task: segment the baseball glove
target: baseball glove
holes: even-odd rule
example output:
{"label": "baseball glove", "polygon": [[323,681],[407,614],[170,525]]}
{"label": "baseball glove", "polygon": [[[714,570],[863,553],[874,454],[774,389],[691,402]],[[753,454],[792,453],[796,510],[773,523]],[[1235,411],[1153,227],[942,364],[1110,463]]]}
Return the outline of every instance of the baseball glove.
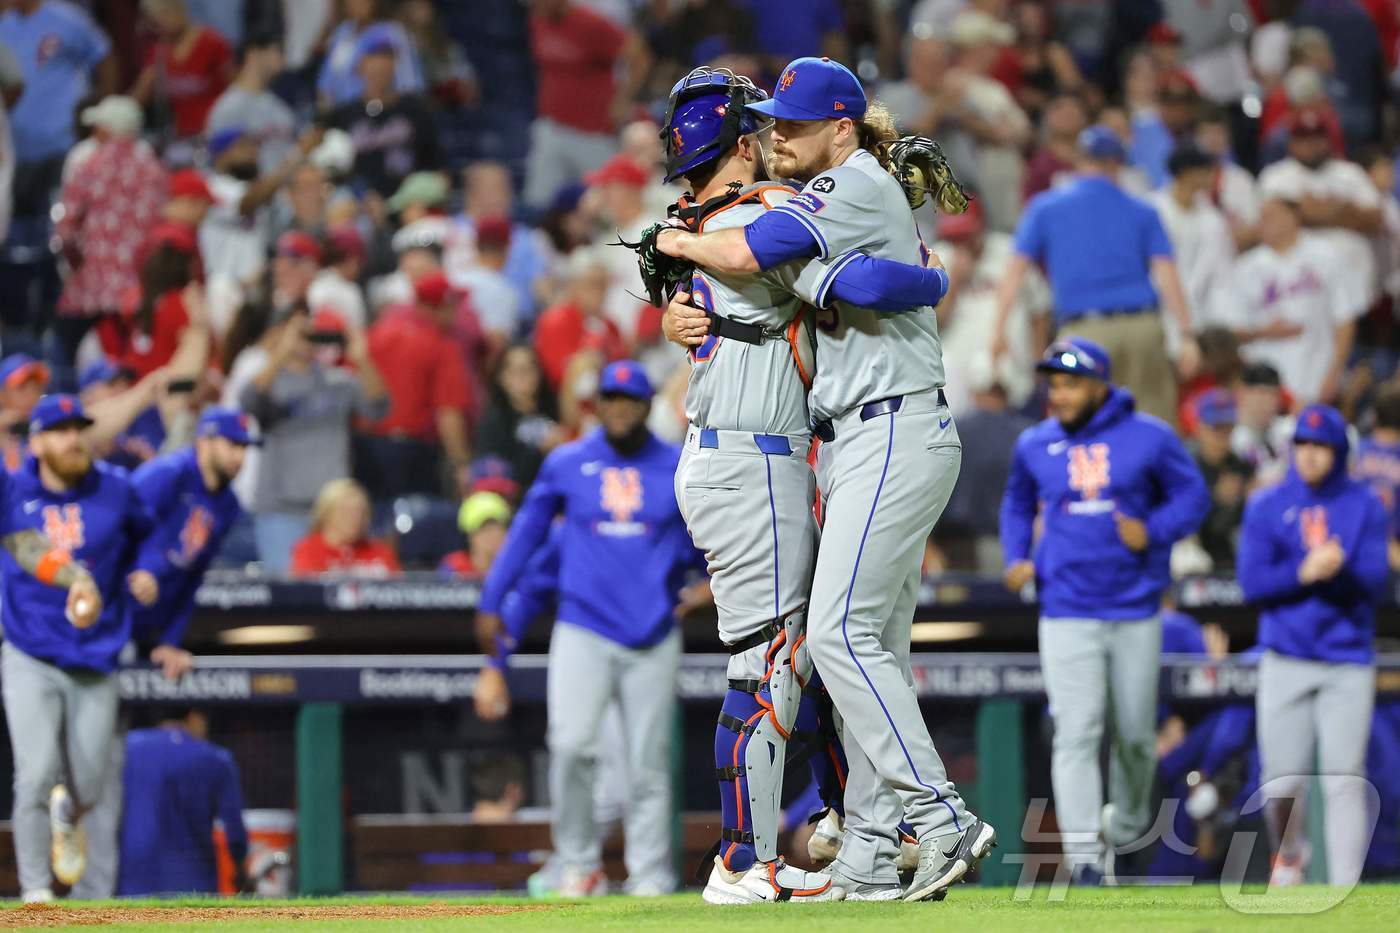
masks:
{"label": "baseball glove", "polygon": [[620,238],[613,245],[623,246],[636,252],[640,274],[647,294],[647,299],[653,306],[664,307],[680,285],[690,283],[694,268],[690,262],[667,255],[657,248],[657,237],[661,231],[674,228],[672,223],[656,222],[644,229],[637,242],[629,243]]}
{"label": "baseball glove", "polygon": [[889,157],[889,170],[903,188],[911,210],[922,205],[928,195],[932,195],[934,204],[938,211],[948,214],[961,214],[968,209],[969,195],[957,178],[937,142],[923,136],[906,136],[886,143],[886,150]]}

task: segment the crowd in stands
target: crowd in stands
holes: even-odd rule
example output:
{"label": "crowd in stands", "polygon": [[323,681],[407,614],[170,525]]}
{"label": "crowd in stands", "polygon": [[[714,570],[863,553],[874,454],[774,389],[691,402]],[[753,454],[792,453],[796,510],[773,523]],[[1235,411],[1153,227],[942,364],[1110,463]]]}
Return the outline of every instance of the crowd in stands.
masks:
{"label": "crowd in stands", "polygon": [[1203,529],[1173,556],[1178,571],[1229,571],[1246,495],[1285,468],[1289,412],[1313,400],[1336,403],[1362,436],[1355,464],[1393,504],[1400,485],[1400,207],[1395,176],[1400,5],[1396,0],[991,0],[461,0],[4,0],[0,33],[0,447],[11,466],[21,456],[29,411],[46,389],[75,389],[108,412],[101,439],[108,458],[131,468],[186,438],[200,406],[220,400],[253,416],[263,441],[237,482],[251,520],[227,542],[222,562],[293,573],[483,572],[546,453],[590,428],[600,368],[614,358],[639,358],[659,390],[650,425],[664,439],[682,438],[686,356],[663,339],[628,250],[605,244],[634,236],[682,192],[661,184],[659,122],[670,85],[695,65],[726,66],[769,88],[792,56],[825,53],[851,65],[906,132],[935,136],[977,196],[969,214],[918,219],[950,274],[951,290],[938,309],[952,405],[967,446],[963,475],[927,566],[997,571],[996,508],[1016,434],[1044,411],[1032,364],[1067,317],[1063,283],[1044,243],[1075,243],[1083,228],[1033,208],[1089,168],[1156,211],[1179,288],[1158,280],[1162,326],[1130,338],[1128,350],[1177,365],[1128,388],[1187,435],[1215,500]]}

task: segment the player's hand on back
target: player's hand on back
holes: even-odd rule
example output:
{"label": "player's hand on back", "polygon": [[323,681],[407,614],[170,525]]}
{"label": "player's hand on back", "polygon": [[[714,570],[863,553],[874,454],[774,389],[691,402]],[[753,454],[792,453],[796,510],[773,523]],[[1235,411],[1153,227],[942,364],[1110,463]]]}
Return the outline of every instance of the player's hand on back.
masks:
{"label": "player's hand on back", "polygon": [[1035,570],[1034,563],[1029,560],[1020,560],[1009,565],[1004,572],[1003,577],[1004,586],[1013,593],[1018,593],[1035,577]]}
{"label": "player's hand on back", "polygon": [[70,622],[79,629],[86,629],[93,625],[100,617],[103,605],[101,596],[93,579],[85,574],[73,582],[67,591],[66,614]]}
{"label": "player's hand on back", "polygon": [[478,677],[474,693],[474,707],[478,718],[487,721],[497,721],[504,718],[510,712],[510,693],[504,672],[489,666],[482,669]]}
{"label": "player's hand on back", "polygon": [[194,665],[194,657],[190,652],[173,645],[159,645],[150,652],[150,660],[161,668],[162,675],[168,680],[175,681],[179,679],[191,670]]}
{"label": "player's hand on back", "polygon": [[701,345],[708,335],[710,323],[706,312],[690,303],[691,295],[684,291],[678,291],[668,305],[662,316],[662,331],[667,340],[685,347],[696,347]]}
{"label": "player's hand on back", "polygon": [[137,570],[128,575],[127,580],[128,589],[132,596],[143,606],[152,606],[159,597],[159,589],[156,579],[149,571]]}

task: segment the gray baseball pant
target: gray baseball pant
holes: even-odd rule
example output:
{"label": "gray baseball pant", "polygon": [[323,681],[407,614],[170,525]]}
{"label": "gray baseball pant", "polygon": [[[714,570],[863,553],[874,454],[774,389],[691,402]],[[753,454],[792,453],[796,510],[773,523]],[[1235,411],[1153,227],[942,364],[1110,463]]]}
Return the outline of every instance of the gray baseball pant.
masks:
{"label": "gray baseball pant", "polygon": [[[53,883],[50,864],[51,839],[48,807],[50,790],[61,781],[85,808],[94,804],[107,787],[106,771],[112,760],[112,744],[116,741],[119,697],[115,675],[66,670],[27,655],[7,641],[0,649],[0,679],[15,768],[14,781],[13,835],[21,893],[50,888]],[[116,822],[92,819],[90,811],[80,821],[88,838],[88,868],[98,879],[115,878],[117,853]],[[101,892],[87,891],[81,881],[74,891],[74,896],[97,896]]]}
{"label": "gray baseball pant", "polygon": [[1324,797],[1326,854],[1330,884],[1353,885],[1360,877],[1375,820],[1368,815],[1364,779],[1366,772],[1365,761],[1374,704],[1375,670],[1370,665],[1335,663],[1299,659],[1268,651],[1260,659],[1256,708],[1262,784],[1281,781],[1271,792],[1265,813],[1275,851],[1291,860],[1304,854],[1307,847],[1301,809],[1288,819],[1289,803],[1300,809],[1304,804],[1310,775],[1318,772]]}
{"label": "gray baseball pant", "polygon": [[910,822],[921,839],[960,831],[968,826],[970,816],[935,749],[916,696],[909,661],[911,628],[926,542],[951,493],[960,468],[961,446],[952,418],[935,391],[905,396],[898,411],[864,417],[858,408],[832,421],[835,438],[818,449],[817,478],[823,497],[824,520],[808,617],[808,646],[841,720],[850,770],[845,793],[846,833],[836,862],[840,871],[855,880],[877,883],[894,881],[900,819]]}
{"label": "gray baseball pant", "polygon": [[553,839],[564,872],[588,873],[601,867],[601,846],[594,813],[595,783],[599,776],[599,741],[605,715],[615,699],[622,714],[627,752],[625,761],[608,761],[602,777],[627,783],[631,804],[623,816],[628,888],[643,886],[669,891],[677,886],[672,854],[671,768],[677,679],[681,654],[681,635],[676,629],[654,647],[630,649],[582,627],[559,620],[551,639],[547,685],[548,737]]}
{"label": "gray baseball pant", "polygon": [[1135,841],[1149,826],[1151,792],[1156,763],[1156,722],[1161,650],[1161,619],[1155,618],[1127,622],[1065,618],[1042,618],[1039,625],[1039,651],[1054,729],[1052,743],[1052,786],[1065,860],[1072,866],[1098,863],[1104,854],[1100,826],[1104,792],[1099,760],[1105,722],[1111,730],[1108,800],[1114,804],[1114,825],[1102,828],[1114,846]]}

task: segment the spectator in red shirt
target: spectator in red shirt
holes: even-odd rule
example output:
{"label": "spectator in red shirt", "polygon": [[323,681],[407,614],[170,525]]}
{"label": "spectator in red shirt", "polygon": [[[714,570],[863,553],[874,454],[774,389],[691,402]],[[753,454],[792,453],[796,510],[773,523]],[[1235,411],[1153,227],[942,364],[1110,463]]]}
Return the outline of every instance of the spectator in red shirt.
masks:
{"label": "spectator in red shirt", "polygon": [[138,379],[169,362],[192,318],[203,313],[203,289],[193,275],[193,253],[189,243],[173,239],[160,243],[147,258],[141,270],[139,286],[128,293],[120,315],[102,319],[99,332],[105,353],[123,368],[135,374]]}
{"label": "spectator in red shirt", "polygon": [[194,24],[189,17],[184,0],[142,0],[141,8],[154,24],[159,39],[147,54],[144,67],[130,94],[144,105],[156,102],[169,105],[175,135],[181,139],[196,136],[204,131],[209,112],[230,82],[233,71],[233,55],[228,41],[215,30]]}
{"label": "spectator in red shirt", "polygon": [[93,127],[97,146],[91,155],[78,165],[65,184],[61,196],[62,210],[54,227],[70,269],[58,303],[56,331],[69,361],[73,358],[79,343],[96,317],[117,312],[120,297],[137,285],[139,267],[137,262],[144,239],[160,217],[169,185],[167,174],[153,150],[138,138],[142,123],[141,109],[131,97],[111,96],[83,112],[83,123]]}
{"label": "spectator in red shirt", "polygon": [[468,577],[483,575],[488,572],[504,541],[511,515],[510,505],[500,493],[481,491],[472,494],[463,501],[458,513],[459,528],[467,540],[467,548],[447,554],[439,566],[439,573],[447,576]]}
{"label": "spectator in red shirt", "polygon": [[[602,165],[617,149],[615,135],[647,70],[647,47],[636,34],[624,30],[604,16],[573,0],[536,0],[531,5],[530,23],[531,47],[537,70],[536,116],[532,129],[524,200],[531,208],[545,209],[558,189]],[[619,82],[615,77],[620,62],[626,62],[625,77]]]}
{"label": "spectator in red shirt", "polygon": [[370,502],[365,490],[352,479],[338,479],[329,482],[323,487],[314,504],[310,532],[293,546],[291,560],[292,575],[310,575],[332,573],[371,577],[397,575],[401,570],[396,554],[386,543],[369,538]]}
{"label": "spectator in red shirt", "polygon": [[194,257],[193,275],[202,281],[204,277],[204,268],[198,244],[198,229],[215,200],[211,190],[200,173],[192,169],[183,169],[172,174],[169,181],[169,196],[161,210],[159,219],[153,228],[141,231],[145,237],[135,256],[135,266],[139,273],[149,255],[162,243],[171,242],[187,244]]}
{"label": "spectator in red shirt", "polygon": [[370,352],[385,381],[390,401],[389,415],[368,428],[368,435],[361,437],[356,459],[357,472],[376,500],[385,500],[409,493],[442,494],[441,457],[444,453],[451,467],[464,475],[470,464],[466,414],[472,400],[461,346],[453,333],[461,297],[452,290],[444,274],[437,269],[414,281],[415,303],[385,310],[368,334]]}
{"label": "spectator in red shirt", "polygon": [[626,355],[626,344],[616,325],[605,314],[603,306],[612,282],[607,260],[595,248],[583,247],[570,256],[568,282],[563,301],[541,313],[535,329],[535,348],[542,368],[552,391],[560,391],[569,362],[582,350],[596,350],[606,362],[621,359]]}

